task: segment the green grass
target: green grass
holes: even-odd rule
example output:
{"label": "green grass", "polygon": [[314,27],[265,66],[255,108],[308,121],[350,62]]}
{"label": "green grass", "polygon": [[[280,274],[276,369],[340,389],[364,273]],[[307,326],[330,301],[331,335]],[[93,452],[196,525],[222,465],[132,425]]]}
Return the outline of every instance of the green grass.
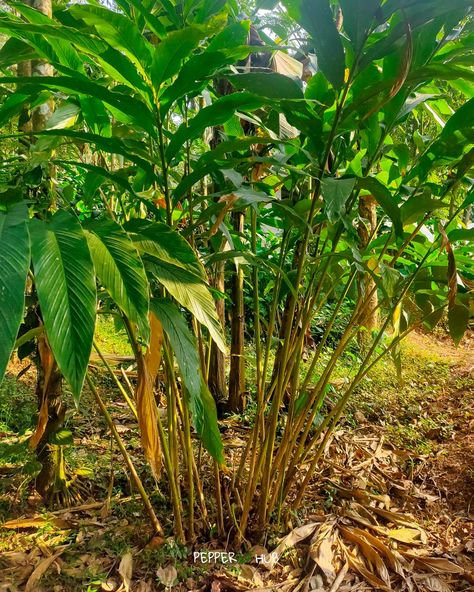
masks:
{"label": "green grass", "polygon": [[433,404],[443,393],[448,383],[451,379],[450,368],[452,361],[440,354],[440,350],[419,339],[409,339],[402,344],[402,384],[398,380],[396,370],[390,357],[385,358],[375,366],[361,384],[348,404],[347,413],[348,420],[357,423],[354,419],[357,411],[361,412],[367,420],[385,426],[394,445],[401,448],[405,448],[419,454],[429,454],[433,449],[433,433],[439,439],[445,439],[450,437],[453,427],[449,417],[433,408]]}
{"label": "green grass", "polygon": [[30,387],[24,383],[11,376],[6,376],[0,387],[0,432],[22,434],[33,426],[37,413],[37,405],[35,396]]}
{"label": "green grass", "polygon": [[129,343],[126,332],[121,322],[115,323],[112,317],[104,315],[98,315],[95,338],[100,349],[104,353],[119,355],[132,355],[132,350]]}

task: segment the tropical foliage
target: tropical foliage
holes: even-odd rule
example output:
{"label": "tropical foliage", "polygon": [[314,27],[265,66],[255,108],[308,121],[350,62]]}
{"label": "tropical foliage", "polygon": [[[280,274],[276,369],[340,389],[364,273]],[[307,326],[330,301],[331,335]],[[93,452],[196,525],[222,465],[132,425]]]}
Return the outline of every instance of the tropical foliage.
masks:
{"label": "tropical foliage", "polygon": [[[0,202],[0,375],[4,373],[13,349],[44,340],[77,402],[86,378],[106,415],[107,410],[88,371],[97,314],[111,315],[126,327],[138,373],[133,400],[125,393],[140,430],[143,447],[155,477],[161,481],[163,463],[178,539],[194,540],[196,507],[223,534],[231,529],[238,543],[300,505],[326,445],[350,398],[372,367],[389,354],[402,374],[400,341],[416,327],[432,328],[447,314],[451,337],[458,345],[472,317],[473,260],[472,255],[472,169],[474,153],[471,4],[465,0],[373,0],[367,1],[285,0],[271,13],[277,2],[256,2],[243,17],[238,3],[206,0],[147,2],[119,0],[112,8],[93,2],[57,9],[51,18],[25,4],[15,3],[0,18],[0,32],[8,38],[0,51],[2,141],[11,148],[3,157]],[[239,385],[229,411],[252,408],[248,440],[237,465],[227,466],[214,397],[217,372],[228,372],[219,351],[230,359],[232,388]],[[17,129],[16,121],[54,101],[55,110],[42,129]],[[14,65],[32,60],[51,64],[55,75],[17,76]],[[208,496],[195,434],[209,454],[217,483]],[[353,355],[353,371],[337,389],[331,382],[340,358]],[[167,415],[165,422],[158,412],[154,392],[159,375],[163,378]],[[36,310],[35,322],[20,327],[27,308]],[[276,67],[284,60],[293,65],[293,75]],[[35,438],[42,438],[47,423],[39,421]],[[47,406],[47,385],[40,401]],[[148,511],[154,513],[143,489]]]}

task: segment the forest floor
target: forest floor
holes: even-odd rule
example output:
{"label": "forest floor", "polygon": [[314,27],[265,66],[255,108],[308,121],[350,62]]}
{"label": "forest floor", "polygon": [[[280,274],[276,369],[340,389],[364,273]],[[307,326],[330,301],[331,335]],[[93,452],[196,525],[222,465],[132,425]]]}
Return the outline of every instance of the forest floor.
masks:
{"label": "forest floor", "polygon": [[[378,590],[445,592],[474,590],[474,334],[467,335],[458,349],[441,332],[434,337],[419,333],[410,336],[403,348],[403,384],[399,383],[390,360],[376,366],[354,397],[341,424],[326,447],[324,458],[305,498],[304,509],[272,529],[262,546],[256,546],[236,565],[193,563],[193,552],[224,548],[210,533],[209,541],[192,548],[179,545],[172,536],[172,517],[162,494],[153,484],[141,459],[136,428],[124,405],[113,396],[112,384],[104,380],[102,387],[118,429],[143,474],[157,512],[169,537],[150,539],[149,526],[103,422],[86,392],[78,410],[70,409],[67,423],[73,432],[74,446],[66,446],[66,460],[82,497],[71,508],[46,511],[34,491],[31,476],[38,469],[26,442],[36,415],[33,391],[35,376],[32,367],[17,380],[16,376],[29,362],[13,363],[0,394],[0,592],[87,592],[125,590],[151,592],[160,590],[228,592],[244,590],[344,592]],[[225,420],[224,439],[228,449],[239,445],[243,438],[242,418],[232,417]],[[103,337],[104,350],[127,355],[119,340],[112,335]],[[256,564],[254,556],[274,552],[275,564]]]}

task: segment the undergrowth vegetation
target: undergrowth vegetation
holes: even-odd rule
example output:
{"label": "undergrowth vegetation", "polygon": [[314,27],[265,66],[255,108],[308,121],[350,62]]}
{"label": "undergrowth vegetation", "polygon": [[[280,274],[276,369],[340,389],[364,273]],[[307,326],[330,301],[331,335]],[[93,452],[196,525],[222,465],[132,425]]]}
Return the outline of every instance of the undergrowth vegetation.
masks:
{"label": "undergrowth vegetation", "polygon": [[[93,493],[95,474],[109,464],[110,479],[99,486],[109,503],[115,487],[140,496],[152,533],[162,541],[172,534],[179,546],[215,539],[245,551],[304,512],[304,502],[322,475],[322,461],[341,427],[396,415],[389,428],[393,442],[422,455],[432,452],[432,437],[450,438],[450,417],[424,409],[419,392],[430,403],[441,397],[450,369],[438,355],[404,349],[405,340],[444,323],[451,342],[458,347],[472,322],[474,273],[473,244],[474,97],[472,7],[468,0],[317,0],[247,1],[199,0],[88,2],[53,6],[50,0],[8,2],[0,15],[0,180],[0,377],[10,371],[0,393],[1,420],[11,444],[24,451],[28,469],[12,464],[13,480],[24,475],[17,495],[35,494],[49,507],[76,505]],[[19,380],[26,366],[33,398],[19,415],[18,402],[29,395]],[[332,525],[335,541],[349,536],[341,525]],[[385,571],[375,579],[388,583]]]}

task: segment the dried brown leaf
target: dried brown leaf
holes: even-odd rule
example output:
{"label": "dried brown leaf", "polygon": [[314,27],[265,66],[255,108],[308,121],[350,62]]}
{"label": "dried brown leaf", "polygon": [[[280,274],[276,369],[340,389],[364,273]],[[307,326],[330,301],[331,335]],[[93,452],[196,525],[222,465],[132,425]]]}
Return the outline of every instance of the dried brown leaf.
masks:
{"label": "dried brown leaf", "polygon": [[397,75],[397,78],[390,90],[388,99],[392,98],[397,94],[404,84],[411,67],[413,54],[413,42],[411,26],[407,19],[405,21],[405,30],[406,42],[404,56],[402,61],[400,70]]}
{"label": "dried brown leaf", "polygon": [[327,579],[328,583],[332,583],[336,577],[336,572],[334,564],[334,547],[336,540],[335,521],[328,521],[320,526],[312,538],[309,549],[309,557],[316,563]]}
{"label": "dried brown leaf", "polygon": [[39,581],[48,569],[60,555],[64,552],[66,547],[65,547],[60,550],[54,554],[50,556],[43,559],[36,567],[28,579],[25,587],[24,592],[33,592],[37,589],[37,585]]}
{"label": "dried brown leaf", "polygon": [[36,448],[44,434],[48,420],[48,387],[55,361],[51,350],[47,341],[46,336],[43,334],[38,337],[38,350],[40,361],[43,371],[43,389],[41,403],[38,418],[37,425],[34,432],[29,440],[29,447],[34,450]]}
{"label": "dried brown leaf", "polygon": [[142,580],[138,584],[137,589],[136,587],[135,592],[152,592],[152,590],[153,590],[151,581],[146,581],[146,582]]}
{"label": "dried brown leaf", "polygon": [[424,588],[430,592],[452,592],[452,587],[444,581],[437,577],[433,575],[419,574],[415,574],[414,579],[417,584],[422,584]]}
{"label": "dried brown leaf", "polygon": [[391,587],[387,586],[387,584],[376,575],[367,569],[367,568],[359,558],[355,554],[350,551],[346,549],[346,555],[348,559],[349,563],[366,581],[377,589],[386,592],[391,592]]}
{"label": "dried brown leaf", "polygon": [[219,197],[219,203],[223,203],[225,204],[221,211],[217,214],[216,219],[209,233],[212,237],[218,230],[220,225],[223,221],[227,213],[233,206],[238,199],[238,196],[233,193]]}
{"label": "dried brown leaf", "polygon": [[391,538],[400,542],[412,545],[417,545],[422,543],[420,529],[409,528],[407,527],[400,527],[402,528],[393,529],[389,530],[388,535]]}
{"label": "dried brown leaf", "polygon": [[346,562],[340,570],[337,575],[329,590],[329,592],[337,592],[344,580],[349,568],[349,564],[346,560]]}
{"label": "dried brown leaf", "polygon": [[281,555],[288,549],[295,546],[298,543],[312,535],[320,523],[313,522],[296,528],[283,538],[282,540],[272,553],[269,562],[263,564],[268,570],[272,569],[278,561]]}
{"label": "dried brown leaf", "polygon": [[156,573],[161,583],[167,588],[171,588],[175,584],[177,577],[177,571],[175,567],[171,564],[163,568],[159,568]]}
{"label": "dried brown leaf", "polygon": [[119,587],[119,586],[118,582],[114,579],[111,578],[101,584],[101,589],[100,587],[101,592],[115,592]]}
{"label": "dried brown leaf", "polygon": [[369,520],[364,518],[357,513],[349,510],[346,510],[345,516],[349,518],[355,522],[360,524],[374,531],[379,534],[386,535],[389,530],[384,527],[372,524]]}
{"label": "dried brown leaf", "polygon": [[404,577],[405,573],[400,559],[404,559],[401,556],[395,553],[386,545],[376,537],[369,532],[353,526],[352,532],[360,536],[364,536],[370,544],[378,550],[386,559],[391,569],[400,576]]}
{"label": "dried brown leaf", "polygon": [[42,527],[46,525],[54,526],[55,528],[65,530],[74,528],[74,524],[72,522],[59,518],[50,518],[50,519],[39,517],[34,518],[16,519],[10,520],[2,524],[1,528],[17,530]]}
{"label": "dried brown leaf", "polygon": [[340,531],[346,540],[356,544],[359,548],[359,550],[367,561],[368,566],[373,566],[377,572],[377,574],[389,589],[390,587],[390,575],[386,566],[382,558],[379,554],[376,549],[374,549],[366,538],[354,532],[349,528],[341,526]]}
{"label": "dried brown leaf", "polygon": [[405,556],[415,560],[418,563],[425,567],[430,569],[434,572],[445,573],[454,573],[461,574],[465,572],[464,568],[454,563],[446,558],[440,557],[433,557],[417,555],[413,553],[405,552],[404,555]]}
{"label": "dried brown leaf", "polygon": [[136,399],[138,419],[142,446],[146,457],[150,464],[154,477],[159,477],[161,466],[161,448],[158,427],[158,411],[154,395],[154,386],[158,373],[161,361],[161,351],[163,340],[163,331],[161,323],[154,314],[150,312],[150,322],[151,332],[150,343],[145,355],[138,355],[137,359],[138,373],[138,381],[135,395]]}
{"label": "dried brown leaf", "polygon": [[242,564],[240,567],[240,577],[250,582],[255,586],[262,587],[264,584],[258,571],[256,567],[246,564]]}
{"label": "dried brown leaf", "polygon": [[[417,544],[421,543],[426,544],[428,539],[426,532],[413,520],[403,514],[399,514],[393,511],[383,509],[376,507],[369,508],[375,513],[388,521],[401,526],[406,527],[411,530],[418,530],[418,542],[414,536],[414,542],[411,544]],[[401,536],[409,537],[409,533],[401,533]],[[402,529],[393,529],[396,530],[404,530]],[[403,542],[409,542],[408,540],[404,541]]]}
{"label": "dried brown leaf", "polygon": [[449,308],[452,308],[455,304],[457,289],[457,271],[454,253],[450,242],[443,226],[439,223],[438,228],[442,238],[441,250],[446,249],[448,260],[448,298]]}
{"label": "dried brown leaf", "polygon": [[120,562],[118,570],[122,580],[125,592],[129,592],[131,588],[131,583],[133,572],[133,558],[131,553],[126,553],[122,558]]}

